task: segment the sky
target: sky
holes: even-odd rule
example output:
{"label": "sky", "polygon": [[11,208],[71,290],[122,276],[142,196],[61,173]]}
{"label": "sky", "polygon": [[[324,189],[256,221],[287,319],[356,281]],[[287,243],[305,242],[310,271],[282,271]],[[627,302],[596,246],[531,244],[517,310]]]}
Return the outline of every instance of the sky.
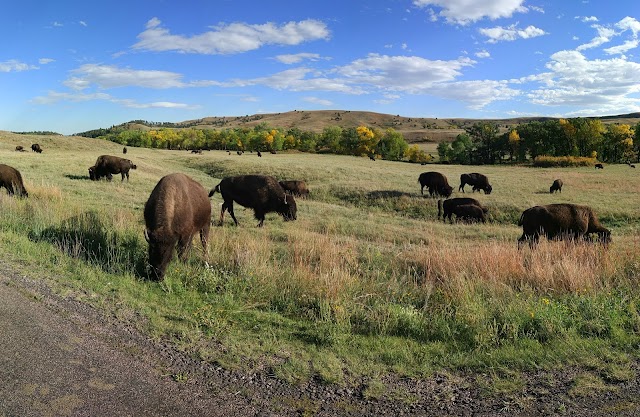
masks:
{"label": "sky", "polygon": [[284,0],[272,1],[212,0],[46,1],[24,0],[3,3],[0,22],[0,131],[50,131],[71,134],[139,119],[157,122],[177,122],[211,116],[236,116],[304,110],[362,110],[412,117],[465,118],[506,118],[526,116],[581,117],[640,112],[640,3],[636,0],[385,0]]}

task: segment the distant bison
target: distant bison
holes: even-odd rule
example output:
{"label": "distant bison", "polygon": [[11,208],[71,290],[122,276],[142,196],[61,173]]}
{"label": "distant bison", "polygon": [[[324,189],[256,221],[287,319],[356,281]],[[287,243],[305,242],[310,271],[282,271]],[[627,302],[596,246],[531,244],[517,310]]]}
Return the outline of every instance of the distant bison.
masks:
{"label": "distant bison", "polygon": [[598,169],[602,169],[604,168],[603,164],[599,163],[597,163],[596,165],[595,163],[595,168]]}
{"label": "distant bison", "polygon": [[260,157],[262,157],[262,155],[260,151],[258,149],[257,154],[257,156]]}
{"label": "distant bison", "polygon": [[24,197],[28,197],[28,194],[25,188],[20,172],[16,169],[10,166],[4,164],[0,164],[0,188],[5,188],[10,196],[16,194],[19,196]]}
{"label": "distant bison", "polygon": [[453,189],[448,183],[447,177],[438,172],[431,172],[433,171],[420,174],[418,181],[421,186],[421,194],[424,194],[423,191],[426,186],[431,196],[437,195],[445,197],[451,196]]}
{"label": "distant bison", "polygon": [[464,192],[464,187],[468,184],[472,186],[472,192],[484,190],[485,194],[490,194],[492,190],[492,187],[489,183],[487,176],[479,173],[470,173],[466,174],[462,174],[460,177],[460,182],[459,191]]}
{"label": "distant bison", "polygon": [[470,204],[464,204],[462,205],[457,205],[452,208],[452,213],[456,215],[456,220],[469,221],[469,222],[476,221],[484,223],[486,222],[485,213],[484,209],[476,205]]}
{"label": "distant bison", "polygon": [[42,153],[43,150],[42,149],[40,145],[36,143],[31,145],[31,148],[33,152]]}
{"label": "distant bison", "polygon": [[483,217],[488,211],[488,209],[482,205],[479,201],[473,198],[463,197],[454,198],[445,200],[438,200],[438,218],[442,217],[443,221],[446,221],[447,217],[452,222],[451,214],[456,214],[457,218],[460,215],[456,213],[456,209],[458,206],[469,205],[473,205],[479,207],[483,213]]}
{"label": "distant bison", "polygon": [[563,181],[560,179],[555,179],[550,189],[550,193],[553,193],[557,191],[562,192]]}
{"label": "distant bison", "polygon": [[221,182],[210,191],[209,197],[213,196],[215,192],[220,192],[224,200],[221,210],[220,217],[220,222],[222,225],[225,209],[229,212],[237,226],[238,222],[234,214],[233,205],[234,201],[243,206],[254,210],[255,218],[259,220],[258,227],[262,227],[264,222],[266,213],[275,212],[281,215],[285,221],[296,220],[297,207],[294,197],[285,193],[282,187],[274,177],[263,175],[243,175],[239,176],[229,177],[224,178]]}
{"label": "distant bison", "polygon": [[15,151],[22,152],[26,151],[25,150],[23,146],[18,145],[17,147],[16,145]]}
{"label": "distant bison", "polygon": [[279,181],[279,183],[286,192],[295,196],[304,198],[309,195],[309,190],[305,181],[301,180],[289,180],[285,181]]}
{"label": "distant bison", "polygon": [[551,204],[542,206],[534,206],[524,211],[521,216],[518,225],[523,227],[523,234],[518,240],[518,248],[523,242],[528,241],[530,246],[534,246],[538,241],[540,235],[544,235],[549,239],[577,239],[586,238],[589,234],[596,233],[600,242],[607,245],[611,240],[610,231],[600,224],[592,209],[587,206],[571,204]]}
{"label": "distant bison", "polygon": [[89,168],[89,175],[91,180],[99,180],[105,176],[111,182],[113,174],[121,174],[121,181],[124,181],[125,177],[129,180],[129,169],[137,169],[137,167],[131,160],[109,155],[102,155],[97,158],[95,165]]}
{"label": "distant bison", "polygon": [[369,159],[373,161],[376,161],[376,157],[373,155],[369,155]]}
{"label": "distant bison", "polygon": [[145,237],[149,245],[148,252],[151,269],[151,278],[159,281],[163,279],[168,265],[173,255],[173,248],[177,245],[179,259],[184,261],[192,244],[193,236],[199,232],[201,242],[206,254],[211,218],[211,206],[205,189],[197,182],[182,173],[174,173],[161,178],[153,190],[145,205],[144,211],[145,227]]}
{"label": "distant bison", "polygon": [[123,147],[123,154],[126,154],[127,152],[127,147],[125,147],[127,146]]}

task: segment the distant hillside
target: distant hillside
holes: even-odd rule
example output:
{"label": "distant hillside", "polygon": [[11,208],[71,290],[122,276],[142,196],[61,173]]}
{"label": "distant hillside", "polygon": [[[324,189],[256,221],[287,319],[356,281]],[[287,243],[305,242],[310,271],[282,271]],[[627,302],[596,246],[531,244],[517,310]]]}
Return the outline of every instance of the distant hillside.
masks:
{"label": "distant hillside", "polygon": [[[337,126],[348,128],[364,125],[384,130],[391,127],[402,134],[409,143],[432,142],[439,142],[443,140],[452,140],[466,128],[480,121],[496,122],[504,131],[517,125],[534,121],[543,121],[553,119],[549,117],[526,117],[506,119],[425,118],[417,118],[363,111],[324,110],[304,111],[293,110],[289,112],[279,113],[270,113],[228,117],[219,117],[215,116],[175,123],[157,123],[138,120],[125,123],[112,128],[125,130],[129,129],[150,130],[164,127],[175,128],[198,128],[205,129],[250,128],[263,123],[275,128],[297,128],[304,131],[322,132],[326,127]],[[599,117],[605,123],[622,123],[634,125],[640,122],[640,112],[631,114]],[[75,134],[81,136],[96,136],[87,132]],[[91,133],[103,130],[99,129]]]}

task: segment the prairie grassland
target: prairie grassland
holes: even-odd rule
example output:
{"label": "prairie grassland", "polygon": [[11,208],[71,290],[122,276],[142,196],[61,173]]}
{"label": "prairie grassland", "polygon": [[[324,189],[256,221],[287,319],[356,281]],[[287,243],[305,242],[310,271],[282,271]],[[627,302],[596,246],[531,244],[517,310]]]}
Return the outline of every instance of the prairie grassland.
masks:
{"label": "prairie grassland", "polygon": [[[187,152],[130,148],[126,156],[139,166],[128,182],[89,182],[87,169],[100,154],[121,155],[122,146],[97,140],[65,137],[29,136],[0,133],[0,161],[20,169],[31,197],[17,200],[0,192],[0,255],[5,261],[37,278],[48,278],[58,290],[106,308],[157,337],[168,338],[185,349],[224,366],[268,368],[281,378],[294,381],[315,375],[330,383],[348,383],[351,378],[396,372],[402,375],[422,376],[439,369],[527,368],[579,363],[603,371],[612,364],[624,366],[637,356],[640,326],[640,292],[636,283],[640,270],[640,239],[639,174],[628,167],[546,169],[506,166],[417,165],[343,156],[301,154],[231,155],[219,150],[196,155]],[[262,172],[283,179],[305,179],[311,187],[311,198],[298,201],[298,221],[285,223],[275,214],[268,215],[264,228],[257,228],[251,210],[235,209],[241,227],[234,227],[227,216],[222,227],[213,227],[206,256],[196,242],[188,263],[173,262],[163,283],[142,280],[146,263],[142,210],[151,191],[162,175],[182,171],[211,189],[223,176]],[[523,209],[554,202],[589,204],[612,231],[613,243],[607,250],[597,245],[542,242],[536,250],[516,250],[516,240],[522,231],[515,225]],[[437,220],[436,200],[419,195],[418,174],[430,170],[442,171],[457,190],[460,173],[479,171],[489,176],[495,192],[473,195],[490,208],[491,221],[486,224],[447,224]],[[42,144],[44,154],[14,152],[15,145]],[[549,195],[549,187],[556,177],[564,180],[563,194]],[[218,219],[221,197],[212,197],[214,224]]]}

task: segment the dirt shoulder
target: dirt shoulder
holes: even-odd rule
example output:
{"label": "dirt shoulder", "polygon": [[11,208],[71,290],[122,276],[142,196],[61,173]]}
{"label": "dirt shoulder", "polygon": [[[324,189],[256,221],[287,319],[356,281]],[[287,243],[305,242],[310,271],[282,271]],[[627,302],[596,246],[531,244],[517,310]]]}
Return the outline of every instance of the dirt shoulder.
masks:
{"label": "dirt shoulder", "polygon": [[480,387],[487,377],[482,375],[452,376],[444,373],[422,381],[389,377],[378,398],[368,399],[364,392],[372,392],[366,380],[354,388],[329,386],[313,381],[295,387],[263,373],[252,374],[229,371],[212,364],[203,363],[165,344],[153,341],[130,326],[84,303],[57,295],[42,280],[34,280],[16,273],[7,264],[0,264],[0,405],[0,416],[93,416],[108,415],[131,416],[307,416],[414,415],[418,416],[513,415],[630,416],[640,414],[640,385],[637,377],[604,389],[584,390],[577,396],[572,390],[578,370],[570,369],[559,372],[541,372],[522,375],[522,389],[507,395],[489,395]]}

